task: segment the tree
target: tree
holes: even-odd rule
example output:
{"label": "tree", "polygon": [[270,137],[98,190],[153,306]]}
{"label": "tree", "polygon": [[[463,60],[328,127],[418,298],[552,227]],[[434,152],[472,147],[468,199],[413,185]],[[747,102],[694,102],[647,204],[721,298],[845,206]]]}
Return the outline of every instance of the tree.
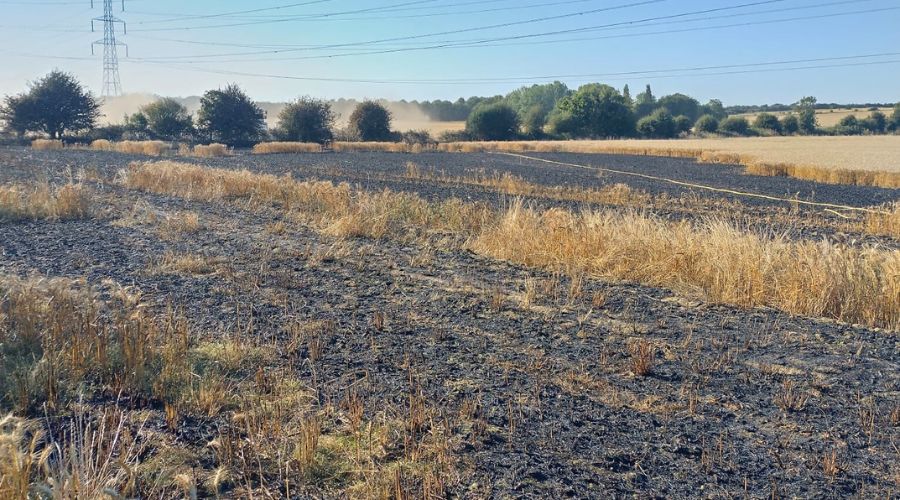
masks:
{"label": "tree", "polygon": [[658,109],[651,115],[640,119],[637,123],[637,131],[641,136],[649,138],[671,138],[676,136],[676,129],[674,120],[669,112],[665,109]]}
{"label": "tree", "polygon": [[793,135],[799,133],[799,121],[796,115],[792,114],[786,114],[781,120],[781,127],[783,135]]}
{"label": "tree", "polygon": [[674,118],[675,134],[679,135],[683,133],[690,133],[693,123],[693,122],[690,118],[684,115],[679,115]]}
{"label": "tree", "polygon": [[546,116],[556,105],[559,100],[571,94],[571,92],[565,84],[557,81],[541,85],[533,85],[529,87],[522,87],[510,93],[504,98],[504,102],[511,107],[522,117],[535,106],[539,106]]}
{"label": "tree", "polygon": [[634,102],[634,113],[638,118],[650,115],[656,108],[656,100],[652,93],[650,85],[648,84],[644,92],[637,95]]}
{"label": "tree", "polygon": [[43,78],[31,84],[28,92],[15,96],[7,96],[0,110],[0,117],[7,123],[7,127],[21,134],[27,131],[44,132],[54,139],[58,139],[66,132],[76,132],[93,128],[100,115],[100,104],[92,94],[84,89],[74,76],[58,70],[54,70]]}
{"label": "tree", "polygon": [[849,115],[844,117],[843,117],[835,128],[835,132],[841,135],[858,135],[863,133],[863,128],[855,115]]}
{"label": "tree", "polygon": [[717,99],[711,99],[708,103],[702,106],[700,110],[701,114],[706,114],[710,115],[716,119],[721,120],[727,117],[727,113],[722,102]]}
{"label": "tree", "polygon": [[[629,136],[634,133],[634,117],[624,98],[615,88],[601,84],[588,84],[581,87],[572,95],[560,100],[557,106],[558,111],[554,120],[557,127],[555,132],[580,137],[618,137]],[[559,129],[560,124],[564,130]]]}
{"label": "tree", "polygon": [[692,122],[700,116],[700,103],[695,99],[683,94],[678,93],[670,95],[664,96],[657,101],[657,107],[666,109],[670,115],[675,116],[683,115],[688,117]]}
{"label": "tree", "polygon": [[891,131],[900,131],[900,103],[896,104],[890,117],[887,124],[887,129]]}
{"label": "tree", "polygon": [[526,134],[533,138],[539,138],[543,136],[544,132],[544,127],[547,121],[548,113],[543,110],[540,105],[533,105],[525,114],[522,120],[522,124],[525,130]]}
{"label": "tree", "polygon": [[362,141],[390,141],[392,136],[390,128],[392,117],[391,113],[382,105],[373,101],[364,101],[357,106],[349,118],[349,129]]}
{"label": "tree", "polygon": [[498,141],[515,139],[518,135],[520,122],[517,113],[508,105],[500,103],[482,105],[476,107],[469,116],[466,125],[466,131],[473,137],[478,140]]}
{"label": "tree", "polygon": [[775,115],[768,113],[761,113],[756,116],[753,124],[754,128],[766,131],[770,131],[776,134],[780,134],[782,130],[781,124]]}
{"label": "tree", "polygon": [[747,119],[743,117],[731,116],[721,122],[719,128],[721,132],[732,135],[747,135],[750,125]]}
{"label": "tree", "polygon": [[[163,98],[140,108],[138,113],[146,122],[146,128],[152,137],[165,140],[178,140],[190,136],[193,130],[193,121],[185,106],[172,98]],[[140,122],[141,118],[134,118]]]}
{"label": "tree", "polygon": [[887,118],[885,114],[876,110],[871,113],[870,116],[860,121],[860,124],[865,130],[874,134],[883,134],[887,129]]}
{"label": "tree", "polygon": [[719,125],[719,121],[713,116],[708,114],[702,116],[695,122],[694,127],[695,132],[700,133],[714,133],[718,131]]}
{"label": "tree", "polygon": [[633,99],[631,95],[630,88],[628,84],[625,84],[623,88],[622,94],[626,102],[626,103],[629,107],[633,107],[634,103]]}
{"label": "tree", "polygon": [[795,104],[795,109],[798,115],[799,131],[805,134],[813,134],[817,133],[818,129],[817,119],[815,110],[817,102],[816,97],[808,96],[803,98]]}
{"label": "tree", "polygon": [[329,103],[323,100],[304,96],[286,106],[279,114],[275,135],[279,140],[314,143],[323,143],[329,141],[333,138],[332,130],[336,117]]}
{"label": "tree", "polygon": [[241,88],[233,84],[222,89],[207,91],[201,99],[201,105],[198,115],[198,126],[208,140],[223,143],[233,147],[247,147],[257,142],[265,135],[266,129],[264,120],[265,115],[261,108],[247,96]]}

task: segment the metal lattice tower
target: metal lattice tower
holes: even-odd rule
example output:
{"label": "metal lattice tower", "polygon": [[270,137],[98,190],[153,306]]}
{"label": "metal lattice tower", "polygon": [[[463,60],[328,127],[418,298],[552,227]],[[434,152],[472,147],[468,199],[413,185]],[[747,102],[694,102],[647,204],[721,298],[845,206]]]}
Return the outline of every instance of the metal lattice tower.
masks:
{"label": "metal lattice tower", "polygon": [[[103,21],[104,39],[93,42],[91,49],[93,54],[95,45],[103,44],[103,84],[101,96],[106,97],[120,96],[122,91],[119,73],[118,54],[118,46],[124,46],[127,52],[128,48],[126,44],[117,41],[115,24],[121,23],[123,27],[123,33],[127,35],[127,29],[124,21],[114,16],[112,4],[114,0],[103,0],[103,16],[91,20],[92,30],[94,32],[94,21]],[[122,0],[122,11],[125,7],[125,0]],[[91,0],[91,8],[95,3]]]}

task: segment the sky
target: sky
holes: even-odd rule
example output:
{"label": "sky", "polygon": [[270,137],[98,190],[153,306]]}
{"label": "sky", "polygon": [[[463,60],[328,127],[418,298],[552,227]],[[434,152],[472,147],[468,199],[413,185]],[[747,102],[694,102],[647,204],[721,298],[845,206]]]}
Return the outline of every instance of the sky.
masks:
{"label": "sky", "polygon": [[[589,82],[604,82],[619,88],[628,83],[634,95],[650,83],[656,96],[682,91],[701,100],[720,99],[727,104],[791,103],[808,94],[824,102],[900,102],[900,0],[316,0],[296,1],[272,0],[124,0],[114,0],[114,15],[126,22],[115,27],[118,41],[128,44],[118,49],[123,92],[187,97],[237,82],[259,101],[285,101],[304,95],[326,98],[455,99],[461,96],[504,94],[520,86],[559,80],[574,88]],[[90,44],[103,37],[103,22],[95,22],[91,33],[91,18],[103,16],[103,0],[57,0],[0,1],[0,96],[23,91],[29,82],[55,68],[70,72],[98,94],[101,88],[103,47]]]}

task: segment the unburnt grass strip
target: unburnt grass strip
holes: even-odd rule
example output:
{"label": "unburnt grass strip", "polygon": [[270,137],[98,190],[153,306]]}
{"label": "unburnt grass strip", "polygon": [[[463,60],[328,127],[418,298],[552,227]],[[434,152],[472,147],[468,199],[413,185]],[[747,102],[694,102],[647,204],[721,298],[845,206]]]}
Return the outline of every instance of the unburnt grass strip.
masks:
{"label": "unburnt grass strip", "polygon": [[82,184],[67,184],[56,188],[47,183],[39,183],[32,185],[16,185],[8,186],[0,185],[0,220],[34,220],[43,219],[60,220],[81,219],[89,217],[91,210],[92,191]]}
{"label": "unburnt grass strip", "polygon": [[577,271],[669,288],[688,295],[699,295],[708,300],[747,307],[772,306],[788,312],[895,330],[900,328],[900,251],[850,247],[833,243],[794,242],[743,231],[722,220],[671,223],[640,213],[619,214],[605,211],[574,212],[558,209],[536,212],[518,201],[503,213],[454,199],[432,204],[413,194],[389,192],[370,193],[327,182],[295,181],[289,178],[166,162],[132,164],[124,182],[129,187],[163,194],[202,199],[233,199],[274,204],[306,216],[327,233],[338,236],[407,237],[410,230],[455,232],[471,239],[470,249],[487,256],[577,274]]}

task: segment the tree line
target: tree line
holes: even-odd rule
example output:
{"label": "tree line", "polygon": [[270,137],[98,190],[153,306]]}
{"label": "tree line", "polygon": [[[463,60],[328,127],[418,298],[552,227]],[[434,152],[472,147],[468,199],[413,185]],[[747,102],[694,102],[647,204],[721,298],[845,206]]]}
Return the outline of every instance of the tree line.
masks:
{"label": "tree line", "polygon": [[[752,122],[741,116],[730,116],[720,100],[711,100],[704,104],[689,96],[678,93],[657,98],[649,85],[633,98],[627,84],[621,91],[608,85],[597,83],[584,85],[573,91],[560,82],[519,88],[505,96],[461,99],[448,108],[449,117],[461,117],[465,108],[466,130],[448,133],[440,138],[445,141],[478,140],[616,138],[630,137],[670,138],[688,135],[720,134],[732,136],[792,134],[874,134],[900,131],[900,103],[889,116],[875,110],[867,118],[846,117],[835,127],[828,129],[819,128],[816,117],[817,101],[812,97],[804,97],[791,107],[791,112],[780,118],[770,113],[759,113]],[[236,84],[208,91],[201,97],[199,110],[194,117],[175,99],[163,98],[142,107],[121,125],[97,127],[100,111],[100,102],[69,73],[54,71],[30,85],[26,92],[6,97],[0,107],[0,117],[7,131],[23,136],[28,133],[44,134],[55,139],[66,137],[73,140],[120,139],[202,142],[219,142],[235,147],[245,147],[268,140],[326,143],[333,140],[432,143],[433,139],[424,131],[395,132],[391,130],[392,114],[381,102],[366,101],[356,104],[345,129],[335,130],[336,115],[328,101],[303,96],[285,106],[279,113],[276,127],[270,130],[266,125],[265,112]]]}

